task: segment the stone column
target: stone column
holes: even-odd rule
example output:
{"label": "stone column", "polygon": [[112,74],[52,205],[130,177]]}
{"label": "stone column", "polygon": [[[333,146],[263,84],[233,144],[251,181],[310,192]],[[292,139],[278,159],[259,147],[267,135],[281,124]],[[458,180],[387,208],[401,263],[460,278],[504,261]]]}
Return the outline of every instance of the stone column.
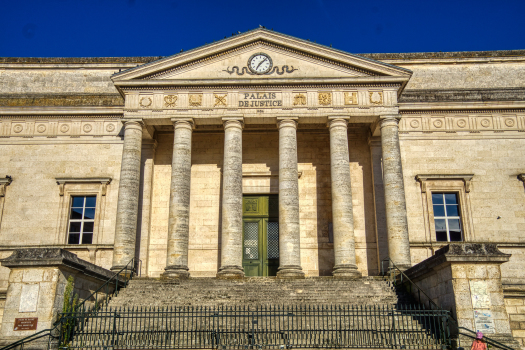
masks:
{"label": "stone column", "polygon": [[329,120],[330,140],[331,168],[332,217],[333,223],[334,251],[335,263],[333,273],[334,277],[355,278],[361,277],[361,273],[357,269],[355,247],[351,184],[347,127],[347,121],[345,118],[337,117]]}
{"label": "stone column", "polygon": [[221,266],[217,275],[220,278],[244,278],[244,272],[242,265],[242,185],[242,118],[223,118],[225,131],[224,146],[224,150],[222,196],[222,229],[221,252]]}
{"label": "stone column", "polygon": [[296,134],[297,124],[297,120],[290,118],[278,118],[279,136],[279,263],[280,265],[277,274],[277,278],[304,278],[304,273],[302,270],[300,256],[300,235],[299,212],[298,176],[297,153],[297,138]]}
{"label": "stone column", "polygon": [[191,174],[191,160],[192,138],[193,121],[190,119],[174,119],[174,138],[170,195],[169,216],[167,251],[167,261],[165,271],[162,277],[169,278],[189,278],[188,257],[189,231],[190,194]]}
{"label": "stone column", "polygon": [[381,133],[381,140],[383,160],[383,173],[388,241],[388,250],[390,258],[400,269],[404,270],[411,267],[410,247],[407,220],[406,201],[405,196],[399,138],[398,115],[381,117],[380,123]]}
{"label": "stone column", "polygon": [[142,130],[143,124],[141,120],[129,120],[124,122],[124,140],[121,167],[115,231],[112,271],[119,271],[135,257],[136,230],[137,225],[140,179],[140,170],[142,139]]}

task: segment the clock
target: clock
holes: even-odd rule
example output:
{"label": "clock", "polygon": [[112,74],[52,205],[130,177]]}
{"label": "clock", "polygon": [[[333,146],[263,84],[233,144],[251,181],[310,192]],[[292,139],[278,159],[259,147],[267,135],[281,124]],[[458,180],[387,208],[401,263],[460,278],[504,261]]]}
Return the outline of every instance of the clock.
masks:
{"label": "clock", "polygon": [[273,65],[272,59],[267,54],[263,53],[256,53],[249,58],[248,63],[248,67],[250,71],[256,74],[264,74],[268,73],[271,69]]}

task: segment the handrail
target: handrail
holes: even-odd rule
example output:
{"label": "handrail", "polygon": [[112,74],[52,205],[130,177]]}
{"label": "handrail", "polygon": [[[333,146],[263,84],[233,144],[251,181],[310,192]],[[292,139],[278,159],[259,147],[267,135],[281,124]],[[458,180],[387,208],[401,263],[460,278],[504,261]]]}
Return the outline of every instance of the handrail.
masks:
{"label": "handrail", "polygon": [[[399,269],[389,257],[387,257],[381,261],[381,275],[385,276],[387,272],[385,271],[384,266],[384,262],[389,262],[389,267],[388,271],[390,274],[390,278],[394,281],[394,272],[393,274],[394,269],[398,271],[401,278],[401,284],[403,284],[403,277],[410,283],[411,287],[413,286],[417,288],[418,292],[419,302],[421,305],[421,293],[428,299],[429,305],[432,309],[432,306],[439,310],[445,310],[437,305],[425,292],[406,275],[403,271]],[[455,320],[451,314],[450,316]]]}
{"label": "handrail", "polygon": [[[489,344],[504,350],[516,350],[503,344],[499,342],[484,335],[483,334],[483,339]],[[459,330],[463,330],[471,333],[472,334],[463,333],[459,332],[459,334],[469,337],[473,339],[476,339],[476,332],[471,330],[464,327],[458,327]],[[460,339],[458,336],[458,349],[460,346]]]}
{"label": "handrail", "polygon": [[[56,329],[56,325],[54,328],[51,328],[40,331],[34,334],[19,340],[4,347],[0,348],[0,350],[8,350],[24,344],[41,338],[46,336],[50,336],[54,338],[58,338],[51,335],[51,332]],[[43,334],[41,333],[45,333],[48,332],[47,334]],[[34,339],[29,339],[29,338],[33,338]],[[35,336],[40,335],[37,337]]]}
{"label": "handrail", "polygon": [[[121,270],[117,272],[78,305],[74,308],[73,312],[76,312],[80,307],[84,307],[86,302],[94,297],[95,303],[93,310],[97,310],[99,305],[98,296],[99,291],[105,288],[105,303],[112,297],[118,295],[119,286],[122,282],[124,288],[132,278],[136,274],[140,275],[141,265],[142,263],[140,259],[132,258]],[[47,336],[58,338],[52,335],[52,332],[58,329],[66,319],[62,316],[53,324],[53,328],[46,329],[26,337],[0,348],[0,350],[8,350]],[[115,283],[115,288],[112,293],[109,293],[109,285]],[[120,278],[128,276],[126,280]],[[39,334],[41,336],[34,337]]]}

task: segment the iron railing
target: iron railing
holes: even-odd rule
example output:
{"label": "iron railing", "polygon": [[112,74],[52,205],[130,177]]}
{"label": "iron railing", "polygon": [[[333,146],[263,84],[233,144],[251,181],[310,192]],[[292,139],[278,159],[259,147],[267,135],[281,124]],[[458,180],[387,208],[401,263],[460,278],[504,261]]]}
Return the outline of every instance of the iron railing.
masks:
{"label": "iron railing", "polygon": [[[106,281],[95,291],[89,296],[83,300],[74,308],[73,313],[79,312],[88,308],[94,313],[104,305],[106,305],[112,297],[117,296],[120,289],[126,287],[129,282],[135,275],[140,274],[141,259],[132,258],[130,262]],[[59,314],[57,321],[53,324],[53,328],[43,330],[0,348],[0,350],[20,349],[24,349],[25,345],[39,339],[48,337],[47,345],[47,349],[51,349],[51,343],[58,339],[62,342],[67,340],[67,336],[61,333],[67,328],[67,324],[70,320],[61,316],[64,314]],[[73,292],[70,298],[73,298]]]}
{"label": "iron railing", "polygon": [[450,347],[450,334],[448,326],[449,315],[448,311],[425,310],[417,306],[396,307],[392,305],[377,306],[373,305],[283,306],[267,306],[250,307],[242,306],[214,307],[198,307],[106,308],[68,313],[61,316],[65,320],[61,334],[69,336],[72,341],[66,343],[62,338],[63,349],[185,349],[191,348],[206,349],[275,349],[308,348],[377,348],[412,349],[441,349]]}

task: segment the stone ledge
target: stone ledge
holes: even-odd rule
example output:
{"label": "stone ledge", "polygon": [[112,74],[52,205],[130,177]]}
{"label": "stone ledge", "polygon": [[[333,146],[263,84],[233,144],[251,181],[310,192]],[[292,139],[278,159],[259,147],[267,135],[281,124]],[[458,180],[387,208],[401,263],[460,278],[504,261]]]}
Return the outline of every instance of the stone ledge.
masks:
{"label": "stone ledge", "polygon": [[26,249],[16,249],[10,257],[0,260],[2,266],[12,268],[61,267],[65,267],[70,268],[87,276],[104,281],[114,276],[114,273],[110,271],[86,261],[78,258],[77,255],[60,248],[30,248]]}
{"label": "stone ledge", "polygon": [[442,264],[459,263],[469,263],[473,264],[480,263],[495,263],[500,264],[509,261],[511,254],[506,254],[500,251],[496,244],[488,243],[458,243],[456,244],[450,244],[436,251],[435,255],[425,260],[405,271],[405,274],[412,279],[418,279],[428,274],[434,273],[433,269]]}

